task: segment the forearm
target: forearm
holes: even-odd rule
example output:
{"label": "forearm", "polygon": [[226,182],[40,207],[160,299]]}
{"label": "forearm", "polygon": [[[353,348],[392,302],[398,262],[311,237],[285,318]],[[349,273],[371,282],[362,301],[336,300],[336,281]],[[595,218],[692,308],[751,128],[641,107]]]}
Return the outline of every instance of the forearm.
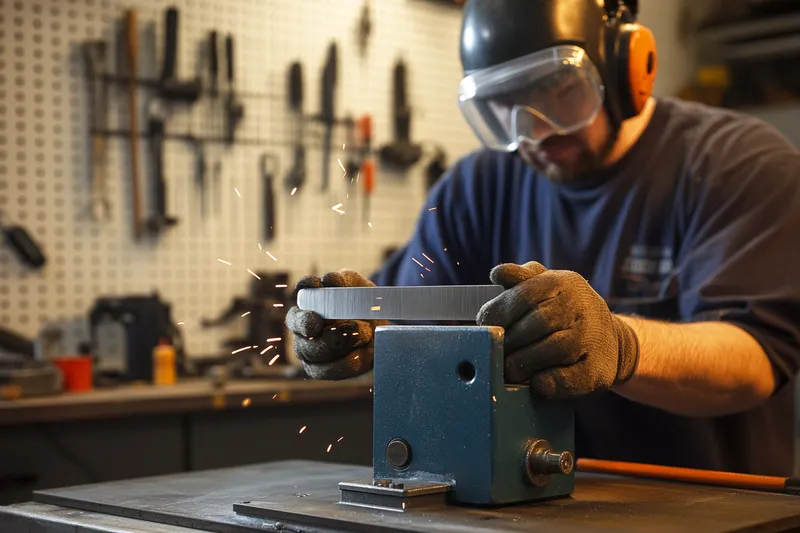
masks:
{"label": "forearm", "polygon": [[745,411],[767,400],[774,390],[776,382],[771,364],[760,344],[744,330],[731,324],[719,322],[709,322],[682,324],[663,323],[644,319],[620,316],[620,318],[633,328],[639,338],[640,356],[637,370],[629,381],[615,389],[618,394],[631,400],[683,416],[719,416]]}

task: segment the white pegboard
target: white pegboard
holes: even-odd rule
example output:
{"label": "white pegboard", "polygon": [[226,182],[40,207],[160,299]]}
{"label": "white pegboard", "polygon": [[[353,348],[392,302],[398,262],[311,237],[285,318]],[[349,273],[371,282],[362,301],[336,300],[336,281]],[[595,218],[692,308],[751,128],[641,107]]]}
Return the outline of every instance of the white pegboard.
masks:
{"label": "white pegboard", "polygon": [[[357,28],[363,0],[178,0],[172,2],[99,0],[0,0],[0,206],[6,223],[24,224],[45,250],[49,262],[42,273],[32,272],[21,265],[7,248],[0,248],[0,324],[32,336],[49,324],[67,327],[66,352],[87,338],[85,318],[97,297],[147,293],[156,290],[173,305],[174,320],[183,321],[189,353],[206,353],[231,331],[200,329],[200,318],[217,316],[235,295],[245,295],[252,279],[245,269],[290,271],[293,281],[316,266],[318,272],[345,267],[369,273],[379,266],[384,248],[401,244],[409,237],[425,195],[421,164],[404,176],[379,171],[369,228],[362,218],[360,190],[351,199],[335,158],[344,157],[341,133],[332,153],[330,192],[320,193],[321,153],[318,140],[307,140],[307,180],[305,190],[292,198],[280,183],[291,162],[292,124],[285,97],[287,65],[297,59],[303,63],[306,113],[319,112],[320,72],[329,42],[335,39],[340,50],[336,113],[373,114],[375,147],[392,140],[391,87],[394,60],[403,56],[409,68],[409,100],[414,109],[413,140],[436,142],[445,148],[451,161],[478,145],[458,111],[455,94],[461,76],[457,52],[460,10],[425,0],[371,0],[373,30],[365,58],[358,54]],[[88,215],[90,176],[89,96],[80,46],[86,40],[102,38],[112,44],[112,66],[117,69],[118,35],[126,8],[137,8],[141,41],[140,76],[155,78],[160,70],[164,10],[171,5],[180,9],[179,78],[186,79],[201,71],[199,50],[211,30],[235,36],[237,89],[244,93],[269,93],[277,98],[244,98],[246,116],[236,136],[269,141],[269,146],[214,147],[223,164],[222,213],[201,220],[194,182],[194,151],[182,142],[167,142],[165,171],[169,188],[169,209],[181,222],[154,242],[136,242],[132,236],[128,140],[109,138],[108,172],[114,219],[109,223],[95,222]],[[278,238],[266,247],[279,261],[275,262],[258,249],[262,242],[261,182],[258,167],[259,155],[266,150],[278,154],[282,166],[277,179]],[[203,100],[189,113],[180,110],[168,122],[168,131],[219,135],[219,127],[209,128]],[[110,86],[110,128],[126,128],[127,96],[123,86]],[[140,126],[149,94],[140,89]],[[142,141],[142,168],[149,169],[147,142]],[[341,202],[346,215],[338,215],[330,207]]]}

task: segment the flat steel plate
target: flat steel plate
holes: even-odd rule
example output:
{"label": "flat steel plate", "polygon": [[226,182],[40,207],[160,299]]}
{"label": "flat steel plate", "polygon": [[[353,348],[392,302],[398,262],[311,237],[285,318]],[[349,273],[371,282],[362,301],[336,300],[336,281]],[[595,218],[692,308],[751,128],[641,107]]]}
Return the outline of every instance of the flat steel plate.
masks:
{"label": "flat steel plate", "polygon": [[[338,504],[340,481],[371,477],[371,468],[309,461],[284,461],[273,463],[39,491],[33,496],[37,502],[219,533],[262,531],[320,531],[489,533],[502,532],[638,532],[655,533],[679,531],[691,533],[758,532],[784,531],[800,526],[800,499],[792,496],[597,475],[577,474],[575,494],[571,498],[493,509],[458,507],[431,508],[405,513],[372,510]],[[38,520],[35,531],[65,531],[57,528],[44,529]]]}
{"label": "flat steel plate", "polygon": [[434,321],[474,322],[478,312],[485,303],[500,295],[503,291],[502,287],[491,285],[468,286],[377,287],[301,289],[298,293],[298,305],[301,309],[314,311],[327,319],[375,319],[429,322]]}

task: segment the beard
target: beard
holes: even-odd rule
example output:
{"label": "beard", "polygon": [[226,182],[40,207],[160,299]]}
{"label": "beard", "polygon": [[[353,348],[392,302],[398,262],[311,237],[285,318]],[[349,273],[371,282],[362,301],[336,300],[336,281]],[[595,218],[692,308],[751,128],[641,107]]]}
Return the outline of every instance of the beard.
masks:
{"label": "beard", "polygon": [[[604,163],[612,151],[617,139],[617,132],[613,131],[606,139],[597,151],[593,151],[584,140],[577,136],[571,135],[557,135],[549,137],[538,143],[523,140],[519,148],[519,154],[526,163],[555,183],[567,183],[579,181],[595,171],[603,167]],[[568,149],[574,153],[567,159],[552,161],[548,160],[547,156],[548,152]]]}

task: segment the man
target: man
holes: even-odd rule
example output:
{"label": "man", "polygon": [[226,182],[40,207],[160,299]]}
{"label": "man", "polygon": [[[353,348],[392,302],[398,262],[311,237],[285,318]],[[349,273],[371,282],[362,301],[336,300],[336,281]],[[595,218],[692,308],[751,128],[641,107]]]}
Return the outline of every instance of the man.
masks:
{"label": "man", "polygon": [[[800,360],[800,153],[773,129],[755,119],[726,110],[649,95],[656,66],[652,33],[636,24],[630,6],[597,0],[470,0],[464,8],[461,54],[465,75],[459,98],[466,118],[487,148],[460,160],[431,193],[412,238],[371,280],[380,285],[497,284],[507,290],[480,310],[476,323],[505,327],[506,382],[530,384],[532,393],[557,401],[575,401],[577,456],[785,476],[792,472],[792,382]],[[293,308],[286,319],[296,336],[294,349],[313,378],[341,379],[371,370],[373,323],[350,321],[326,323],[317,314]],[[371,285],[355,272],[341,271],[301,281],[300,287]]]}

